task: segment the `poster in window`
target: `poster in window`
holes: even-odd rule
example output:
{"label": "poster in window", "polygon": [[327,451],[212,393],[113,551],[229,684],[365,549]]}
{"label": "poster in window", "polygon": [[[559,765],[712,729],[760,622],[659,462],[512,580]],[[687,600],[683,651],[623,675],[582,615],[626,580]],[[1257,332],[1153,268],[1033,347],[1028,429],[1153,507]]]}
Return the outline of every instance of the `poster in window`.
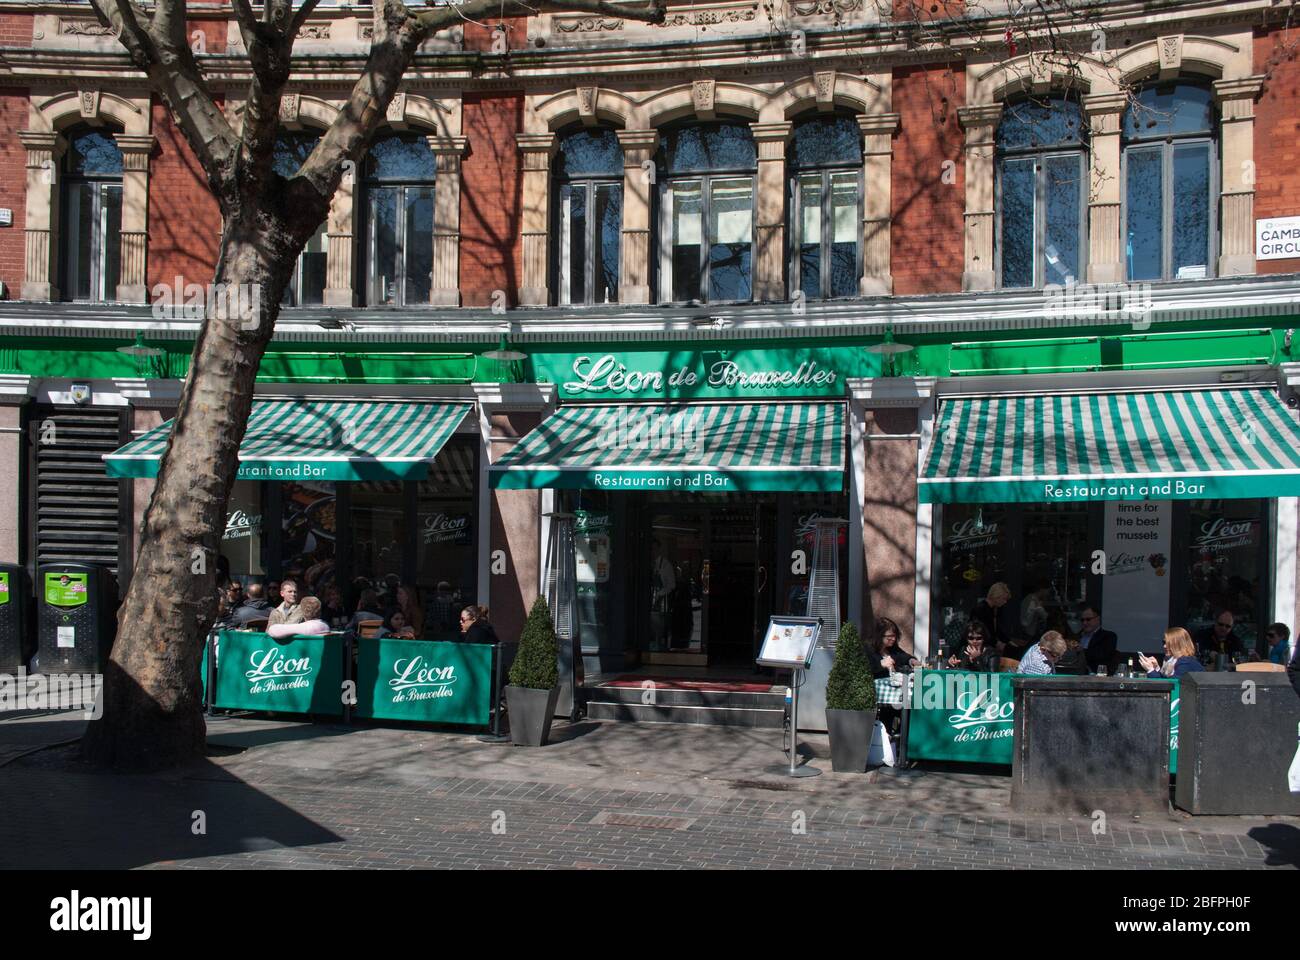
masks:
{"label": "poster in window", "polygon": [[576,576],[578,583],[605,583],[609,581],[610,567],[610,547],[611,519],[609,513],[594,513],[580,510],[575,513],[575,536]]}

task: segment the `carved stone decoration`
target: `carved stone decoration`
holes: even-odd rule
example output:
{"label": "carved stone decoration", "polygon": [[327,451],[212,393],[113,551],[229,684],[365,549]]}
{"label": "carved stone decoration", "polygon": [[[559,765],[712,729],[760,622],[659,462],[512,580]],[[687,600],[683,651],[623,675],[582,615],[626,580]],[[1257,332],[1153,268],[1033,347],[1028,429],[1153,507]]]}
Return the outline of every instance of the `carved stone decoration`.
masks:
{"label": "carved stone decoration", "polygon": [[757,14],[756,8],[752,6],[734,8],[726,8],[719,10],[700,10],[668,15],[659,27],[704,26],[726,23],[738,23],[755,21]]}
{"label": "carved stone decoration", "polygon": [[406,94],[403,92],[397,92],[389,104],[386,113],[386,119],[391,123],[399,123],[404,121],[406,116]]}
{"label": "carved stone decoration", "polygon": [[789,14],[797,16],[840,16],[861,11],[863,6],[863,0],[790,0],[787,4],[787,10]]}
{"label": "carved stone decoration", "polygon": [[833,109],[836,83],[836,71],[822,71],[814,74],[814,79],[817,103],[819,108],[823,110]]}
{"label": "carved stone decoration", "polygon": [[374,27],[373,23],[362,23],[358,25],[358,38],[364,40],[373,40],[374,32]]}
{"label": "carved stone decoration", "polygon": [[702,119],[712,119],[714,114],[715,96],[715,82],[710,79],[692,81],[692,99],[696,115]]}
{"label": "carved stone decoration", "polygon": [[62,35],[95,37],[114,36],[115,32],[113,28],[92,20],[60,20],[60,31]]}
{"label": "carved stone decoration", "polygon": [[83,90],[79,91],[78,96],[81,117],[84,119],[93,119],[97,117],[99,112],[100,97],[101,95],[99,90],[96,89],[92,90]]}
{"label": "carved stone decoration", "polygon": [[555,19],[554,24],[556,31],[563,33],[586,33],[623,30],[624,23],[623,19],[618,19],[592,16],[565,20]]}
{"label": "carved stone decoration", "polygon": [[587,125],[593,125],[596,121],[597,87],[578,87],[577,91],[578,109],[580,120]]}
{"label": "carved stone decoration", "polygon": [[1166,78],[1176,75],[1181,69],[1182,61],[1183,36],[1179,35],[1160,37],[1157,42],[1161,77]]}
{"label": "carved stone decoration", "polygon": [[[304,40],[329,40],[331,35],[331,22],[306,23],[298,30],[298,38]],[[371,27],[373,30],[373,23]]]}
{"label": "carved stone decoration", "polygon": [[300,104],[300,93],[287,93],[282,96],[280,107],[280,120],[289,123],[297,123],[299,118]]}

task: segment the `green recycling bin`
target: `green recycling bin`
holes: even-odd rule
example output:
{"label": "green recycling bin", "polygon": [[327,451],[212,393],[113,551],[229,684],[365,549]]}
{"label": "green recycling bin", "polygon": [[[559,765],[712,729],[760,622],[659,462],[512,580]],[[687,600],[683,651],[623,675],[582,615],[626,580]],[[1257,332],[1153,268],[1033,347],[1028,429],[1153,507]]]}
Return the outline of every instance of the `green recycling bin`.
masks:
{"label": "green recycling bin", "polygon": [[30,582],[25,568],[15,564],[0,564],[0,673],[15,674],[19,668],[25,668],[34,652],[35,645],[32,639],[31,600]]}
{"label": "green recycling bin", "polygon": [[64,563],[42,565],[38,570],[37,590],[38,606],[38,648],[40,672],[44,674],[101,673],[109,655],[114,637],[117,596],[116,581],[109,567],[97,564]]}

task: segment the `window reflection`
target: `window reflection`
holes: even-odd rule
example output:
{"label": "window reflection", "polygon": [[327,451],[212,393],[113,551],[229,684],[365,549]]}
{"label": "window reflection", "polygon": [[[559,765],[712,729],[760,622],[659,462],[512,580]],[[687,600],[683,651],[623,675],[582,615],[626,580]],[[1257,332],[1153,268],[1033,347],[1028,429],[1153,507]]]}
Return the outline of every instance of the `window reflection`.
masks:
{"label": "window reflection", "polygon": [[850,116],[808,120],[795,126],[790,152],[795,166],[792,251],[792,284],[809,299],[855,296],[859,293],[860,264],[862,143],[856,120]]}
{"label": "window reflection", "polygon": [[116,300],[121,268],[122,202],[122,154],[111,134],[99,130],[75,129],[70,133],[65,159],[62,193],[61,288],[69,299],[100,302]]}
{"label": "window reflection", "polygon": [[371,305],[410,305],[429,302],[432,288],[433,231],[435,158],[426,137],[388,136],[373,142],[367,162],[366,204],[366,232],[367,302]]}
{"label": "window reflection", "polygon": [[557,259],[558,303],[563,304],[596,304],[617,302],[622,219],[623,156],[613,130],[583,130],[560,137],[555,173],[560,183],[558,193],[559,247]]}

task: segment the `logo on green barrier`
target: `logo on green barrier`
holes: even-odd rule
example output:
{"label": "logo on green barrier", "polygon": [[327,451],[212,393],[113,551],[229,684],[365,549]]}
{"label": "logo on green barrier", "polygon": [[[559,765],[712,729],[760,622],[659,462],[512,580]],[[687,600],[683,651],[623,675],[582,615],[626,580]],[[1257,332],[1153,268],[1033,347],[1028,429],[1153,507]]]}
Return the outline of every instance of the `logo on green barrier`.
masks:
{"label": "logo on green barrier", "polygon": [[47,604],[64,607],[71,607],[83,605],[88,601],[88,573],[46,573],[45,578],[44,598]]}
{"label": "logo on green barrier", "polygon": [[437,666],[427,665],[423,657],[415,656],[408,659],[395,660],[392,670],[394,676],[387,681],[393,693],[391,700],[394,704],[455,696],[451,686],[456,680],[454,665]]}
{"label": "logo on green barrier", "polygon": [[316,668],[310,656],[288,657],[278,648],[264,650],[255,650],[250,655],[251,669],[245,672],[250,694],[263,694],[310,688],[310,679]]}
{"label": "logo on green barrier", "polygon": [[0,605],[6,604],[10,602],[10,576],[8,572],[0,572]]}

